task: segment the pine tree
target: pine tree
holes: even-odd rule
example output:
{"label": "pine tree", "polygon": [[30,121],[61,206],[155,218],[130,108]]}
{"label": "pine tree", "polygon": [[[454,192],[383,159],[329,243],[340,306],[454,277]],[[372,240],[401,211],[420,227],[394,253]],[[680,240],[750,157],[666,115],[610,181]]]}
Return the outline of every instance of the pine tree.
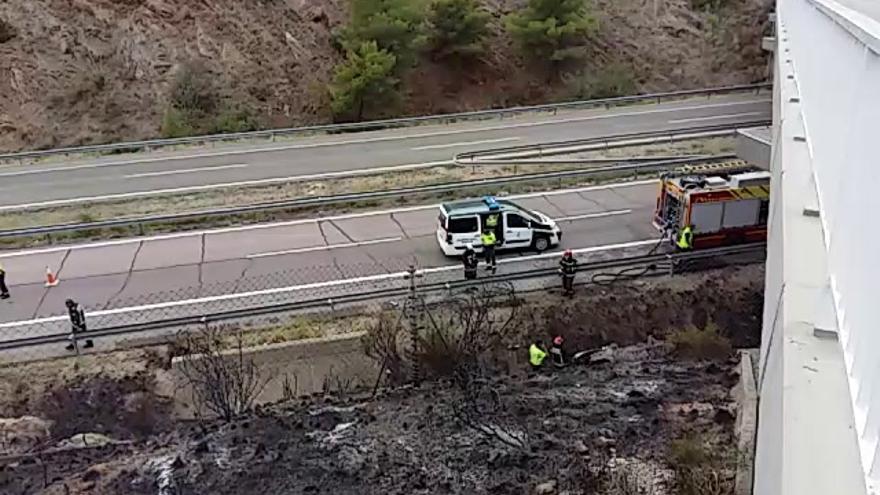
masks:
{"label": "pine tree", "polygon": [[367,41],[361,43],[356,49],[348,51],[346,60],[336,67],[334,79],[330,87],[332,112],[337,116],[353,116],[360,121],[368,110],[391,103],[396,96],[397,79],[393,76],[397,58],[387,51],[379,48],[376,41]]}
{"label": "pine tree", "polygon": [[596,30],[596,20],[590,13],[584,0],[529,0],[528,5],[519,11],[508,16],[507,25],[512,35],[532,57],[558,62],[581,55],[588,36]]}
{"label": "pine tree", "polygon": [[436,0],[431,5],[427,23],[427,33],[430,49],[440,58],[454,56],[472,56],[479,53],[483,50],[482,41],[488,32],[487,24],[489,17],[488,13],[481,9],[475,0]]}

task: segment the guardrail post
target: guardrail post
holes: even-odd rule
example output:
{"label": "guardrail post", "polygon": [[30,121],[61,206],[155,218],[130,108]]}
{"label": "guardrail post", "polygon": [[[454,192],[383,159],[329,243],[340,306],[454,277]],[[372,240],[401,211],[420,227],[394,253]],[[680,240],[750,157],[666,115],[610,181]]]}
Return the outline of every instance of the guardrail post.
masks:
{"label": "guardrail post", "polygon": [[424,301],[419,298],[416,279],[424,275],[419,273],[414,265],[410,265],[404,278],[410,281],[408,300],[406,306],[407,317],[410,329],[410,345],[411,353],[410,360],[412,368],[412,381],[417,386],[422,380],[422,372],[418,357],[422,313],[425,307]]}

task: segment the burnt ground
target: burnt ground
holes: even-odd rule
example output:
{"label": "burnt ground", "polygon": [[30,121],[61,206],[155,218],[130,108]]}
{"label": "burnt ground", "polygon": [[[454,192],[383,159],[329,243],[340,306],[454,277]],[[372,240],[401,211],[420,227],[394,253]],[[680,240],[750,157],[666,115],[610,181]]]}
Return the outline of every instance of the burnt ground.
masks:
{"label": "burnt ground", "polygon": [[[134,449],[110,449],[85,463],[80,452],[64,453],[44,460],[50,472],[50,486],[43,488],[41,463],[8,465],[3,473],[4,494],[33,493],[49,494],[74,493],[141,494],[174,493],[259,494],[271,493],[384,494],[473,493],[529,493],[543,483],[555,483],[557,492],[590,493],[602,479],[597,473],[612,458],[632,463],[642,483],[668,483],[670,441],[696,435],[710,451],[719,452],[734,444],[732,403],[728,392],[735,382],[732,362],[683,362],[672,359],[666,345],[658,343],[618,349],[610,361],[529,375],[496,376],[489,384],[505,407],[492,409],[469,426],[455,411],[463,398],[455,386],[439,383],[391,391],[374,400],[328,399],[265,408],[251,417],[227,424],[186,425]],[[504,435],[527,438],[524,448],[513,447],[474,428],[499,425]]]}
{"label": "burnt ground", "polygon": [[[725,485],[732,481],[735,408],[729,393],[735,382],[736,356],[728,353],[701,360],[680,360],[671,343],[680,329],[716,326],[721,337],[741,348],[759,341],[764,269],[756,265],[584,290],[572,301],[547,297],[532,300],[519,341],[562,333],[571,351],[618,343],[596,361],[531,375],[522,361],[523,348],[499,356],[510,365],[467,388],[440,380],[382,392],[377,396],[322,397],[265,407],[245,418],[227,424],[173,421],[166,403],[152,389],[160,361],[149,353],[123,358],[125,373],[113,373],[111,356],[89,376],[67,372],[53,376],[47,365],[0,400],[3,416],[36,416],[32,443],[12,452],[37,451],[43,454],[0,458],[0,492],[12,494],[104,493],[108,494],[259,493],[419,494],[438,493],[569,493],[627,494],[607,487],[610,478],[631,477],[638,486],[655,488],[654,494],[674,493],[682,444],[699,447]],[[79,433],[90,433],[87,449],[74,449]],[[38,383],[38,377],[60,378],[50,386]]]}

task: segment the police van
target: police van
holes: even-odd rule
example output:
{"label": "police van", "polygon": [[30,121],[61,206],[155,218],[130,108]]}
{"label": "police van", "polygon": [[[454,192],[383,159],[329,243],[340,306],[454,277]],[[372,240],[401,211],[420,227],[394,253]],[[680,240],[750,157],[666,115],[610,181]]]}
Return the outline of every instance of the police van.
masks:
{"label": "police van", "polygon": [[440,204],[439,227],[436,233],[438,243],[446,256],[460,256],[468,244],[472,244],[477,252],[481,251],[481,231],[495,223],[496,249],[530,248],[540,252],[560,244],[562,233],[556,222],[542,213],[530,210],[509,201],[488,196],[480,199],[468,199]]}

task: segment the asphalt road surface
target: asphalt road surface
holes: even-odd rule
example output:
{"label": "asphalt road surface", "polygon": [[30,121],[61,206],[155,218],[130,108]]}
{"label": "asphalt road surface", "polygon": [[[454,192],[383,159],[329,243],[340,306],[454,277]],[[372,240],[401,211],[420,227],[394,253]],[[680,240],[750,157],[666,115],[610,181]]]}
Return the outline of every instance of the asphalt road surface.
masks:
{"label": "asphalt road surface", "polygon": [[[435,237],[438,210],[435,204],[425,206],[250,226],[5,253],[0,258],[7,271],[12,298],[0,302],[0,321],[7,322],[64,314],[63,300],[73,297],[91,311],[134,306],[192,298],[398,272],[413,264],[423,268],[458,264],[441,253]],[[556,218],[563,230],[563,247],[578,248],[641,241],[659,236],[650,222],[656,193],[655,181],[636,182],[523,195],[517,202]],[[43,284],[46,266],[52,267],[62,281],[58,286],[46,289]],[[502,258],[531,256],[532,252],[500,254]]]}
{"label": "asphalt road surface", "polygon": [[382,167],[416,166],[448,163],[453,155],[460,152],[653,130],[670,130],[705,125],[744,122],[770,118],[771,107],[768,95],[751,93],[608,109],[562,111],[555,115],[532,115],[446,125],[437,125],[350,134],[327,135],[246,146],[228,146],[183,152],[158,152],[63,163],[55,163],[0,166],[0,210],[14,206],[52,204],[206,189],[307,175],[318,175]]}

